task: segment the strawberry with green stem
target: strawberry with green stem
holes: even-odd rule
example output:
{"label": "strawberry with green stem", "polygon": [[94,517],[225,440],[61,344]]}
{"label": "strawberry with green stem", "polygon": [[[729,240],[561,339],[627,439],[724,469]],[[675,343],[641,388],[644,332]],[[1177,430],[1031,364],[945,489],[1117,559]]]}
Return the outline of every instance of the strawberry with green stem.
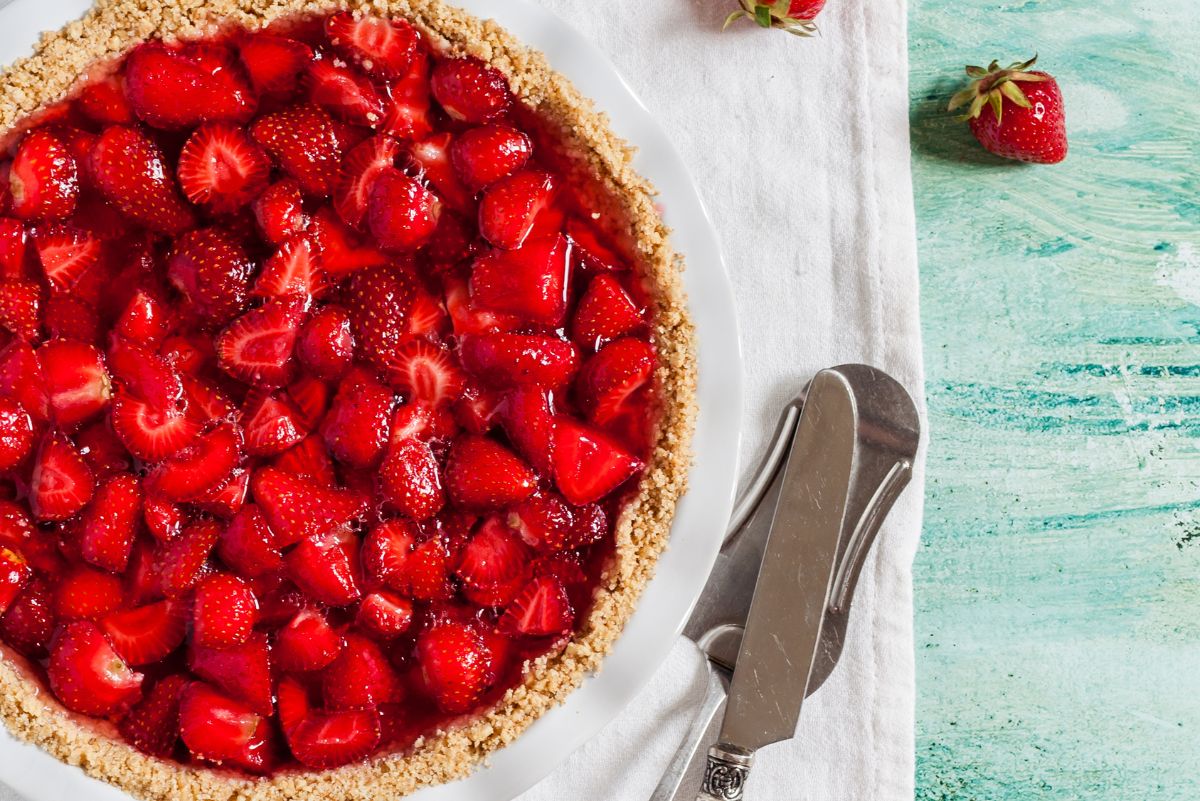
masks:
{"label": "strawberry with green stem", "polygon": [[966,73],[972,80],[971,84],[953,96],[948,107],[952,111],[967,106],[963,119],[967,120],[974,136],[988,151],[1003,158],[1033,163],[1054,164],[1065,160],[1068,149],[1062,93],[1055,79],[1045,72],[1028,70],[1038,61],[1036,56],[1028,61],[1015,63],[1003,69],[996,60],[987,67],[967,66]]}
{"label": "strawberry with green stem", "polygon": [[814,20],[824,7],[827,0],[739,0],[741,8],[727,16],[725,23],[726,28],[740,19],[747,18],[764,28],[775,28],[799,36],[811,36],[817,32]]}

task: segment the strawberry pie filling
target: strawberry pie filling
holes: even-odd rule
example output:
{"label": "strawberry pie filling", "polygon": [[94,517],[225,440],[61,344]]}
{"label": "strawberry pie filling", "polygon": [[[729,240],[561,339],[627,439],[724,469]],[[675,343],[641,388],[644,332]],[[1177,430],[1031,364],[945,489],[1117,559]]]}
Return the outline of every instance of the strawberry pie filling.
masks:
{"label": "strawberry pie filling", "polygon": [[0,641],[71,711],[104,721],[147,755],[253,773],[328,768],[409,747],[417,738],[487,709],[521,680],[528,660],[562,647],[582,625],[614,551],[614,527],[648,460],[656,417],[649,292],[592,202],[596,189],[570,174],[547,126],[514,98],[503,75],[480,61],[435,54],[411,24],[342,13],[184,43],[149,42],[8,137],[0,170]]}

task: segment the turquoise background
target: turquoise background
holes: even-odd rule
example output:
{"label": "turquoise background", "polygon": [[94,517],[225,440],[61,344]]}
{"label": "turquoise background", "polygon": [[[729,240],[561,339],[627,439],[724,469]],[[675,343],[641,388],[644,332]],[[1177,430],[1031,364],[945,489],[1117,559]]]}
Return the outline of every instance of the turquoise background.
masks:
{"label": "turquoise background", "polygon": [[[1193,0],[1145,2],[913,0],[910,13],[912,142],[931,429],[927,517],[917,565],[917,799],[977,800],[1058,799],[1200,800],[1200,273],[1200,4]],[[968,63],[1020,60],[1036,52],[1064,89],[1072,150],[1063,166],[1029,167],[992,159],[943,108]]]}

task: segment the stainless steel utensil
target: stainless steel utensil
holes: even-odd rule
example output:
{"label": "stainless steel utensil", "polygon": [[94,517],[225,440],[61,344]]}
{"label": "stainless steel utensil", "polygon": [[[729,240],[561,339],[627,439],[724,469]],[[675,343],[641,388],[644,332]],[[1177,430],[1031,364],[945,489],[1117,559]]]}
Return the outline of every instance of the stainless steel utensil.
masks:
{"label": "stainless steel utensil", "polygon": [[[814,692],[830,674],[842,650],[850,606],[859,573],[884,517],[910,478],[919,438],[919,419],[912,398],[892,377],[864,365],[846,365],[820,372],[803,395],[785,408],[771,444],[753,480],[736,507],[723,550],[684,632],[708,656],[709,676],[705,698],[691,728],[651,799],[663,801],[695,797],[705,759],[700,745],[716,740],[730,676],[737,662],[768,536],[789,490],[814,477],[789,479],[794,459],[812,460],[798,447],[802,424],[813,431],[806,448],[828,451],[834,442],[846,450],[844,431],[851,432],[849,480],[841,492],[841,518],[837,522],[836,553],[827,582],[821,578],[804,582],[829,588],[823,599],[824,613],[814,627],[820,632],[811,670],[804,678],[805,689],[796,696],[794,714],[798,714],[801,698]],[[738,770],[719,769],[716,775],[722,800],[739,791],[745,765],[734,765]],[[834,525],[831,514],[823,513],[827,535]],[[789,730],[782,720],[776,730],[794,734],[794,716]],[[817,415],[819,407],[831,411]],[[779,523],[789,522],[786,513]]]}

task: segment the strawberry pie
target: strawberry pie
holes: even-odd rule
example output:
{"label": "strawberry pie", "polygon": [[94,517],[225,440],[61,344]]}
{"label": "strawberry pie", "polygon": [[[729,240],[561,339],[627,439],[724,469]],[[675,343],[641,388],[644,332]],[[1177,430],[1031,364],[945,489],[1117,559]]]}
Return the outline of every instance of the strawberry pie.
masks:
{"label": "strawberry pie", "polygon": [[184,9],[166,0],[108,0],[0,76],[0,714],[12,733],[140,797],[194,799],[361,799],[394,796],[463,775],[597,669],[650,576],[686,480],[695,383],[691,333],[674,258],[647,184],[629,168],[630,151],[563,77],[497,27],[431,0],[391,0],[349,9],[263,0],[213,0]]}

